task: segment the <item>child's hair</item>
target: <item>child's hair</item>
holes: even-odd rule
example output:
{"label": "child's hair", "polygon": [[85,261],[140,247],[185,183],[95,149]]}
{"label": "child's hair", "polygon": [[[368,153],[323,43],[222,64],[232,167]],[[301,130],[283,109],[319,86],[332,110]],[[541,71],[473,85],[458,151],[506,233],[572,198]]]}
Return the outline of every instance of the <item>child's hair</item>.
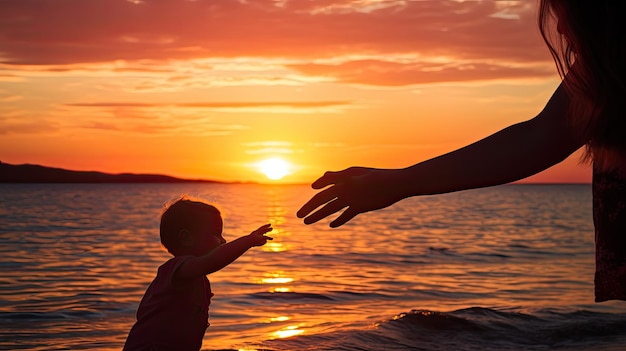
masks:
{"label": "child's hair", "polygon": [[211,214],[221,216],[220,211],[214,206],[199,198],[193,198],[187,195],[183,195],[178,198],[165,204],[162,211],[160,221],[160,234],[161,242],[167,251],[174,255],[179,247],[179,234],[181,230],[195,231],[201,229],[207,214]]}
{"label": "child's hair", "polygon": [[[626,10],[626,0],[540,0],[539,23],[541,32],[556,62],[560,76],[565,77],[564,86],[571,98],[572,104],[569,119],[575,129],[588,142],[583,161],[593,161],[599,168],[609,168],[619,162],[620,156],[626,155],[626,122],[624,97],[626,93],[626,42],[624,14]],[[558,20],[560,34],[556,33],[554,21]]]}

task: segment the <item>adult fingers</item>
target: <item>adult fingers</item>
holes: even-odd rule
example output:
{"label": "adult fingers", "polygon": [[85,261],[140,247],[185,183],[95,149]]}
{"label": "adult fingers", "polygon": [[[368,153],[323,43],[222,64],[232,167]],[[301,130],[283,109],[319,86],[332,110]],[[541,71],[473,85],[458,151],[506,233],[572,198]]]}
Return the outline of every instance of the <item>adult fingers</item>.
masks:
{"label": "adult fingers", "polygon": [[321,191],[316,194],[306,203],[297,211],[297,217],[301,218],[305,217],[317,208],[337,198],[337,191],[335,186],[326,189]]}
{"label": "adult fingers", "polygon": [[341,202],[336,199],[334,199],[315,212],[307,216],[304,220],[304,224],[312,224],[326,217],[339,211],[348,206],[348,205]]}
{"label": "adult fingers", "polygon": [[348,207],[343,213],[329,224],[331,228],[336,228],[346,223],[352,219],[361,212],[353,210],[352,207]]}
{"label": "adult fingers", "polygon": [[321,189],[332,184],[333,184],[337,183],[337,179],[342,177],[342,171],[334,172],[336,171],[329,171],[325,172],[323,176],[322,176],[316,180],[311,185],[313,189]]}
{"label": "adult fingers", "polygon": [[359,167],[352,167],[339,171],[328,171],[321,177],[312,183],[312,188],[316,189],[320,189],[333,184],[340,184],[350,180],[354,176],[358,176],[363,174],[369,171],[369,168]]}

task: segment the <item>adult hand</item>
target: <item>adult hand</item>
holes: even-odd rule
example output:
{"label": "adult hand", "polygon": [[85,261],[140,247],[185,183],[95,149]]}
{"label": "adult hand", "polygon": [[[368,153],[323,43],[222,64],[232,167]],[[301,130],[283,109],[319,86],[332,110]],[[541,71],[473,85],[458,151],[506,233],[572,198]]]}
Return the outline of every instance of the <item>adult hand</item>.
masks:
{"label": "adult hand", "polygon": [[273,238],[271,237],[265,236],[265,234],[272,231],[273,229],[269,223],[260,227],[254,231],[249,234],[248,236],[251,240],[251,245],[254,246],[260,246],[264,245],[267,241],[268,240],[273,240]]}
{"label": "adult hand", "polygon": [[[336,172],[328,171],[311,185],[315,189],[327,188],[314,195],[297,213],[297,217],[304,218],[304,224],[312,224],[345,208],[343,212],[329,224],[333,228],[341,226],[359,214],[387,207],[403,198],[398,190],[401,190],[391,177],[397,170],[369,168],[363,167],[353,167]],[[314,212],[318,207],[322,207]]]}

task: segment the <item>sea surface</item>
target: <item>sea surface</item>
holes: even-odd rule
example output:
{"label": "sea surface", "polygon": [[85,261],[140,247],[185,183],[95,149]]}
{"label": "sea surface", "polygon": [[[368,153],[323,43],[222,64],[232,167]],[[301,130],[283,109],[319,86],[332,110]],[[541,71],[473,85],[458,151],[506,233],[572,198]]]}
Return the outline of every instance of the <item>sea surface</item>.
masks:
{"label": "sea surface", "polygon": [[159,214],[164,203],[182,194],[201,197],[217,205],[225,215],[225,239],[232,240],[270,221],[274,240],[262,247],[252,248],[235,263],[209,276],[214,294],[211,306],[211,319],[203,343],[203,350],[562,350],[626,350],[626,302],[593,303],[594,242],[590,185],[509,185],[406,200],[384,210],[365,214],[337,229],[328,228],[328,220],[307,227],[294,213],[314,192],[305,185],[191,184],[0,184],[0,350],[120,350],[135,319],[135,311],[158,266],[171,257],[160,245],[158,231]]}

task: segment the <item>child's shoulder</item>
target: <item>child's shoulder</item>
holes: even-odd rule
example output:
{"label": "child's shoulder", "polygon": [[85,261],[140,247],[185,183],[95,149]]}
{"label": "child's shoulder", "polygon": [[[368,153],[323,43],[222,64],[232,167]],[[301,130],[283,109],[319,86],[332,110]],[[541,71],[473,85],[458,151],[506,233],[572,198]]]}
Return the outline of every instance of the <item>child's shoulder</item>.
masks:
{"label": "child's shoulder", "polygon": [[159,274],[165,274],[166,272],[170,274],[180,267],[183,263],[189,259],[194,257],[195,256],[188,255],[184,255],[182,256],[176,256],[171,258],[160,266],[158,270]]}

